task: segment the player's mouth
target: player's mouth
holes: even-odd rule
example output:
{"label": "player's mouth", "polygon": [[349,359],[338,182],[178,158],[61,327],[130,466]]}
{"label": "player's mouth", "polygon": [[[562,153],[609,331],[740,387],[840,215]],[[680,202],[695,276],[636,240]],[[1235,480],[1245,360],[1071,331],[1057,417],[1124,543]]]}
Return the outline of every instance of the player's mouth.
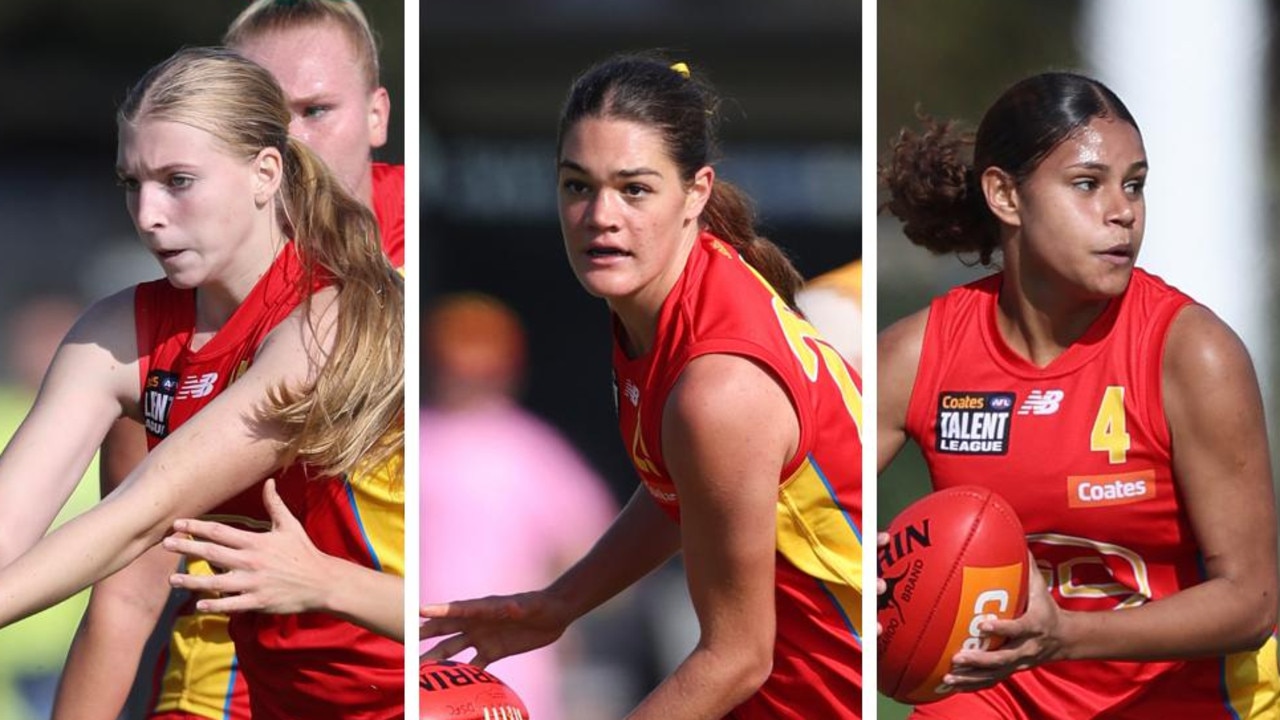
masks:
{"label": "player's mouth", "polygon": [[1107,248],[1097,253],[1103,259],[1109,262],[1119,265],[1128,264],[1133,262],[1135,254],[1135,249],[1130,243],[1120,243]]}
{"label": "player's mouth", "polygon": [[632,256],[630,252],[617,247],[601,245],[591,245],[583,252],[592,264],[608,264]]}
{"label": "player's mouth", "polygon": [[171,261],[185,253],[186,249],[157,249],[153,251],[158,260],[162,262]]}

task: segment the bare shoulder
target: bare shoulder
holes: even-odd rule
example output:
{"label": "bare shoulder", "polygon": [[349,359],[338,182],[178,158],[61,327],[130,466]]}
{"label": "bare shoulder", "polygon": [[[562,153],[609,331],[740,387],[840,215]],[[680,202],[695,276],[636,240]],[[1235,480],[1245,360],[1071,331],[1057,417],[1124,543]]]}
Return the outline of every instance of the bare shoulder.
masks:
{"label": "bare shoulder", "polygon": [[135,290],[131,286],[95,302],[83,312],[67,335],[66,342],[92,342],[96,344],[114,346],[119,343],[124,343],[136,351],[135,317],[134,302]]}
{"label": "bare shoulder", "polygon": [[878,334],[877,343],[877,352],[881,361],[894,361],[906,358],[919,358],[930,309],[926,307],[894,322]]}
{"label": "bare shoulder", "polygon": [[720,448],[732,446],[739,439],[747,440],[748,445],[796,448],[799,440],[799,422],[790,398],[780,382],[765,367],[746,357],[726,354],[710,354],[697,357],[686,366],[669,394],[663,411],[662,432],[664,449],[677,449],[673,445],[688,450],[703,443]]}
{"label": "bare shoulder", "polygon": [[1203,306],[1192,304],[1180,311],[1171,324],[1163,353],[1163,374],[1166,387],[1193,389],[1200,388],[1212,389],[1245,383],[1256,388],[1256,379],[1254,367],[1245,345],[1234,331],[1211,311]]}
{"label": "bare shoulder", "polygon": [[734,422],[736,413],[790,406],[790,402],[780,382],[763,366],[746,357],[727,354],[710,354],[697,357],[687,364],[668,396],[664,417],[686,422],[692,420]]}
{"label": "bare shoulder", "polygon": [[877,339],[877,351],[879,380],[878,387],[881,394],[904,388],[907,394],[914,383],[917,367],[921,356],[926,328],[930,310],[926,307],[894,323],[880,333]]}

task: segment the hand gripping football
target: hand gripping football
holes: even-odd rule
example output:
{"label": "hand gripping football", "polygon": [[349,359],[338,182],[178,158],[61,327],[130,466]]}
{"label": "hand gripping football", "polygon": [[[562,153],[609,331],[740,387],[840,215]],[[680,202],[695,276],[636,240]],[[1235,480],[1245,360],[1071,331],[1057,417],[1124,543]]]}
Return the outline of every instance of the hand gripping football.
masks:
{"label": "hand gripping football", "polygon": [[987,618],[1013,619],[1026,611],[1028,570],[1027,546],[1022,525],[1008,502],[985,487],[961,486],[930,493],[904,509],[888,527],[890,542],[878,552],[878,575],[889,585],[886,593],[879,596],[877,617],[882,629],[878,638],[878,685],[880,692],[903,702],[918,704],[940,700],[950,692],[940,681],[951,668],[951,658],[962,648],[995,649],[1001,638],[982,636],[977,625]]}

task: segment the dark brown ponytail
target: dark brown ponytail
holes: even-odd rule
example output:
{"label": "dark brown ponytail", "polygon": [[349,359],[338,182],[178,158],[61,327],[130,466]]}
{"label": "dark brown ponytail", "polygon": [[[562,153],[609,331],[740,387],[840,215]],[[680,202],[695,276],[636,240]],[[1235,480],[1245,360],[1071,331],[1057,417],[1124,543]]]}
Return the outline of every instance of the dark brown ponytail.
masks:
{"label": "dark brown ponytail", "polygon": [[782,250],[772,242],[756,233],[756,213],[751,199],[736,186],[726,181],[716,180],[711,195],[701,215],[702,224],[710,232],[736,249],[746,262],[756,269],[772,286],[789,306],[795,308],[795,295],[803,284],[803,279]]}

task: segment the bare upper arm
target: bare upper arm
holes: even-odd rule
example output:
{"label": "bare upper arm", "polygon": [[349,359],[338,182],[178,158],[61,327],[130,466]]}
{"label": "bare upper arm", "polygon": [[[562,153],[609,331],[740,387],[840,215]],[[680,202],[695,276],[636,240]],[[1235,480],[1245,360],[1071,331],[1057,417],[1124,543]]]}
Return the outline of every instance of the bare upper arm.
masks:
{"label": "bare upper arm", "polygon": [[1265,419],[1257,378],[1246,348],[1234,332],[1208,309],[1195,305],[1184,308],[1171,324],[1163,356],[1162,377],[1164,408],[1172,440],[1173,470],[1210,577],[1230,577],[1270,594],[1273,607],[1276,581],[1276,525]]}
{"label": "bare upper arm", "polygon": [[133,313],[133,289],[115,294],[91,306],[77,321],[57,349],[31,410],[0,456],[0,525],[6,528],[0,555],[0,564],[23,551],[42,536],[83,475],[111,423],[135,403],[139,388],[138,361]]}
{"label": "bare upper arm", "polygon": [[895,323],[880,333],[877,339],[877,468],[882,471],[900,451],[906,440],[906,416],[919,365],[929,310],[925,308]]}
{"label": "bare upper arm", "polygon": [[772,645],[776,507],[781,470],[795,452],[799,439],[799,422],[787,394],[773,376],[751,360],[732,355],[710,355],[698,357],[686,367],[667,400],[662,423],[662,452],[680,498],[682,543],[691,592],[702,625],[704,642],[726,634]]}

